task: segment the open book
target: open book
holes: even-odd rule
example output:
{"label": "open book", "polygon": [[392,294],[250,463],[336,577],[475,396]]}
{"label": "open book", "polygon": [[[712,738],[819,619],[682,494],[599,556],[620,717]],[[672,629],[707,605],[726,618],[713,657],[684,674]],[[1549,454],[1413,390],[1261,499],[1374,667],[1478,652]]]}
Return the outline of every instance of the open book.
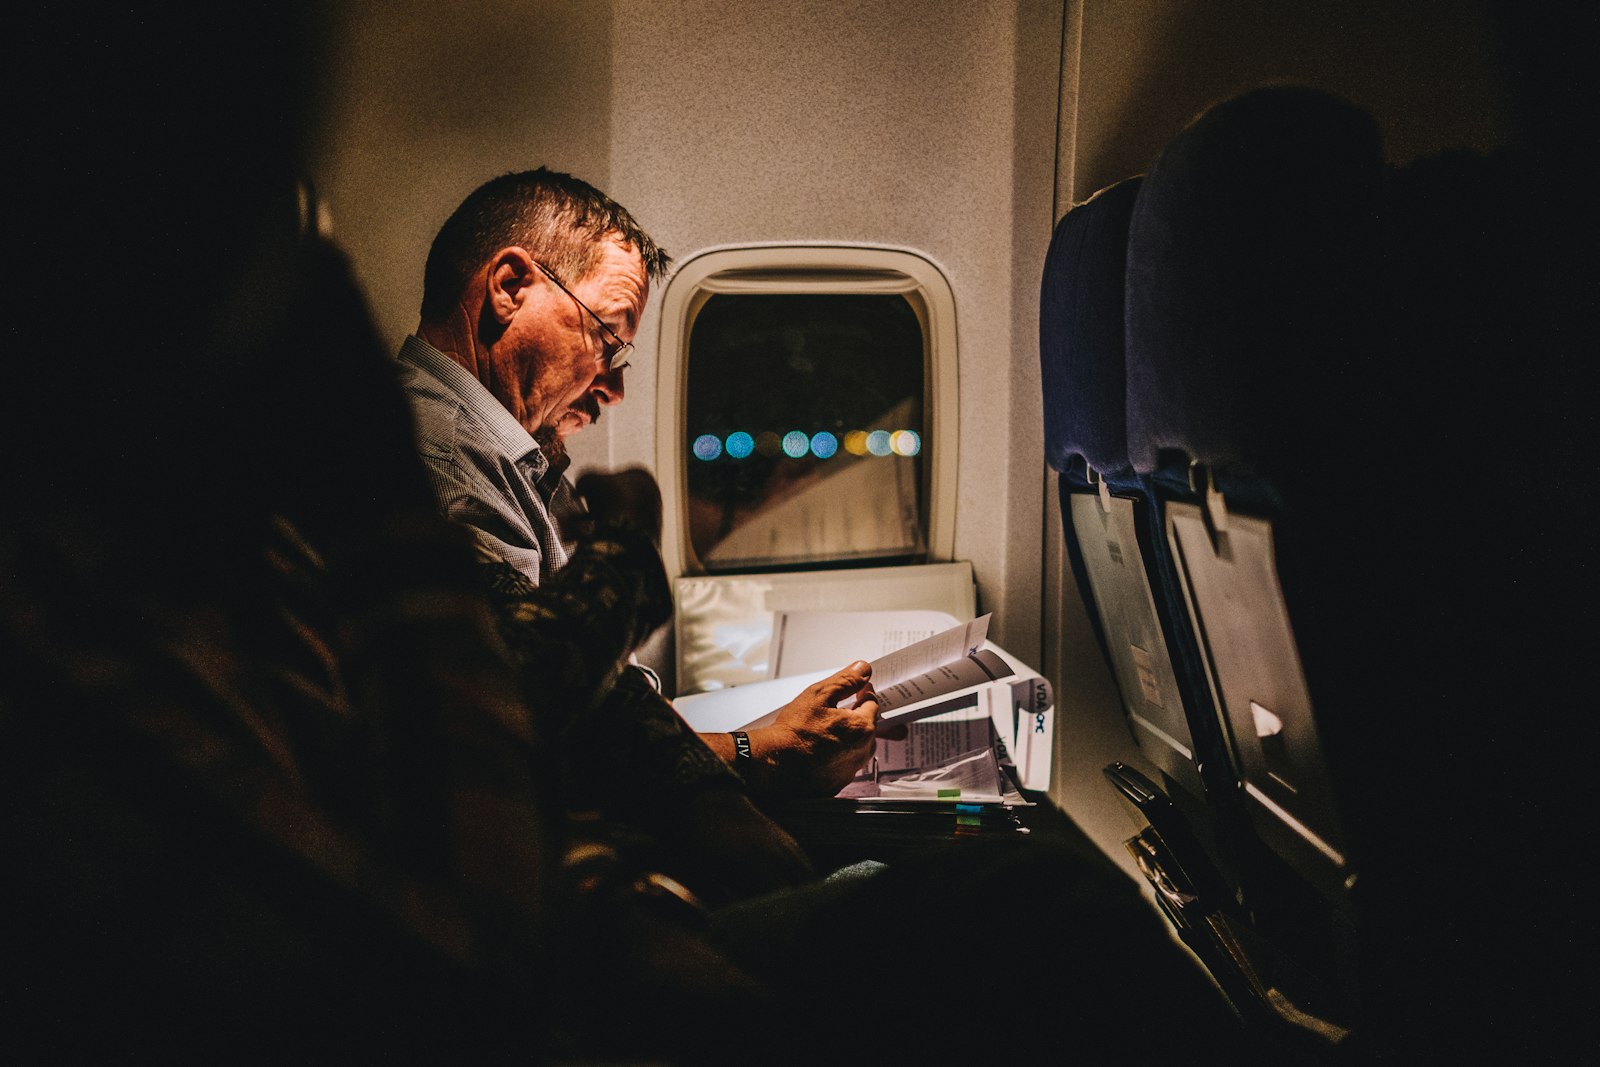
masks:
{"label": "open book", "polygon": [[[941,711],[937,699],[1013,675],[1015,670],[995,652],[983,648],[989,614],[969,622],[951,627],[872,661],[872,682],[879,705],[879,733]],[[828,627],[828,617],[843,613],[778,613],[774,625],[775,634],[798,633],[803,623],[794,622],[796,618],[807,619],[812,627]],[[775,662],[797,662],[799,658],[783,649],[785,637],[775,640]],[[777,717],[776,709],[740,727],[747,729],[770,725]]]}
{"label": "open book", "polygon": [[877,740],[877,764],[880,771],[931,770],[929,760],[943,761],[991,747],[999,761],[1014,768],[1024,788],[1048,788],[1054,709],[1048,681],[985,639],[989,615],[962,624],[940,611],[805,612],[775,612],[772,661],[783,677],[679,698],[674,706],[693,729],[707,733],[759,728],[775,721],[779,709],[811,683],[827,677],[854,659],[872,657],[872,681],[880,706],[880,734],[906,723],[911,732],[906,739]]}

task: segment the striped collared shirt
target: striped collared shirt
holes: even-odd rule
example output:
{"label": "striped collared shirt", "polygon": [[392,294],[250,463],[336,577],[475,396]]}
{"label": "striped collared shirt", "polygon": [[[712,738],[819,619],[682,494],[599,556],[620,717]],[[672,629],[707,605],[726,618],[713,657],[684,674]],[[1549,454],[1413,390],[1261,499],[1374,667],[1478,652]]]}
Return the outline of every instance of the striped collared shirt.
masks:
{"label": "striped collared shirt", "polygon": [[537,585],[566,563],[568,557],[550,509],[549,493],[558,482],[537,442],[470,372],[417,336],[409,336],[399,352],[400,376],[417,421],[418,448],[437,502],[447,517],[469,528],[489,554],[506,562]]}

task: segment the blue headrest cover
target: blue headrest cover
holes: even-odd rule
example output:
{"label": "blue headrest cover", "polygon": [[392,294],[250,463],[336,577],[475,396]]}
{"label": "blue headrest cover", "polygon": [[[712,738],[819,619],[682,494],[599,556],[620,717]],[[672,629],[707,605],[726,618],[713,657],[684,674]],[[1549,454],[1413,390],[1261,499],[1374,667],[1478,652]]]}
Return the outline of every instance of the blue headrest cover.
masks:
{"label": "blue headrest cover", "polygon": [[1133,176],[1103,190],[1066,214],[1057,226],[1048,250],[1042,281],[1040,311],[1040,351],[1047,463],[1060,472],[1075,455],[1101,473],[1114,473],[1128,468],[1125,419],[1124,282],[1128,226],[1142,178]]}
{"label": "blue headrest cover", "polygon": [[1127,275],[1127,364],[1129,455],[1135,470],[1149,473],[1174,456],[1268,477],[1335,449],[1364,390],[1382,380],[1368,377],[1376,309],[1379,225],[1385,173],[1379,131],[1369,114],[1345,101],[1311,89],[1284,86],[1253,90],[1209,109],[1172,139],[1147,177],[1130,224]]}

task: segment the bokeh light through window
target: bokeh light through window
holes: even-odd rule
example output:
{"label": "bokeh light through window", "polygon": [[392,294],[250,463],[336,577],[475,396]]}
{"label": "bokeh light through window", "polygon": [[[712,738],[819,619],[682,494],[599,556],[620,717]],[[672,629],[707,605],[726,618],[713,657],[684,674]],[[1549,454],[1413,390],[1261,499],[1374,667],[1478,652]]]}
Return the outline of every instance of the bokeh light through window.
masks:
{"label": "bokeh light through window", "polygon": [[925,558],[927,521],[923,460],[926,345],[919,316],[906,296],[895,294],[824,294],[714,293],[691,322],[685,392],[686,416],[692,460],[686,467],[689,539],[697,562],[708,572]]}

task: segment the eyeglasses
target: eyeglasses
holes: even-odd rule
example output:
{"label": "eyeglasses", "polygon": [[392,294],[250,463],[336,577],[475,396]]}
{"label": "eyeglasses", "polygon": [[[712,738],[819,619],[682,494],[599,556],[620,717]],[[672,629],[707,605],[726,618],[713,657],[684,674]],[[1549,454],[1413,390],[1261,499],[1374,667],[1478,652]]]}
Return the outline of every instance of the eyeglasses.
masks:
{"label": "eyeglasses", "polygon": [[547,275],[554,284],[570,297],[590,316],[610,340],[595,359],[609,371],[616,371],[624,369],[629,366],[628,357],[634,349],[633,343],[623,341],[598,315],[571,292],[550,269],[541,263],[534,261],[536,266]]}

